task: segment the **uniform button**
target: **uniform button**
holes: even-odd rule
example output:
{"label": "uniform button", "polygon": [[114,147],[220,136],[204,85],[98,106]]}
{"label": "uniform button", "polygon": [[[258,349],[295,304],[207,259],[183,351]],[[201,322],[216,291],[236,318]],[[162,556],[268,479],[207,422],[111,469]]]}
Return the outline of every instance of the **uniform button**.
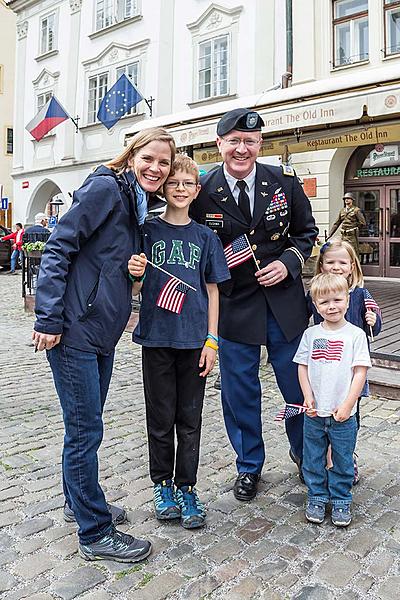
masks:
{"label": "uniform button", "polygon": [[214,229],[213,232],[216,233],[217,233],[217,230]]}
{"label": "uniform button", "polygon": [[254,235],[255,231],[253,230],[249,232],[251,233],[248,235]]}
{"label": "uniform button", "polygon": [[279,226],[280,224],[281,228],[283,226],[283,222],[280,222]]}
{"label": "uniform button", "polygon": [[252,249],[254,252],[257,248],[257,245],[255,244],[252,245]]}

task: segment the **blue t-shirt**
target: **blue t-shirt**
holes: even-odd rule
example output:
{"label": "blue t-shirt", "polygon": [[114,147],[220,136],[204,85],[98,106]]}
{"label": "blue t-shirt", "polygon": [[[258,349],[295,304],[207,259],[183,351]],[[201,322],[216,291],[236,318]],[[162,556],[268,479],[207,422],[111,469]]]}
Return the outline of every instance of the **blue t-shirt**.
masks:
{"label": "blue t-shirt", "polygon": [[180,313],[158,306],[157,301],[163,305],[161,292],[171,277],[149,264],[146,269],[146,276],[142,289],[142,300],[138,324],[133,335],[134,341],[142,345],[152,347],[168,347],[180,349],[194,349],[203,347],[208,331],[208,297],[206,283],[219,283],[231,278],[220,240],[209,228],[192,221],[185,225],[172,225],[158,217],[144,223],[144,252],[149,260],[166,271],[172,276],[177,277],[197,290],[188,289],[183,298],[181,285],[177,289],[177,304],[184,302],[180,306]]}

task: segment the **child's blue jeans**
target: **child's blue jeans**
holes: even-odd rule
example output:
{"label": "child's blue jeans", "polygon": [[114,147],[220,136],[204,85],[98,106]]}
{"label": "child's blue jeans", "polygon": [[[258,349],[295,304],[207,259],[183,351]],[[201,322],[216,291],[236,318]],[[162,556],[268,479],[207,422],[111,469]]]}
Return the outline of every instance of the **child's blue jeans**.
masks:
{"label": "child's blue jeans", "polygon": [[[308,488],[308,500],[312,502],[326,503],[331,502],[333,506],[351,505],[352,497],[351,491],[354,475],[353,455],[356,443],[357,433],[357,424],[355,414],[343,422],[338,422],[332,417],[309,417],[306,414],[304,422],[304,452],[302,468],[305,481]],[[329,442],[331,444],[333,468],[326,470],[326,455]]]}

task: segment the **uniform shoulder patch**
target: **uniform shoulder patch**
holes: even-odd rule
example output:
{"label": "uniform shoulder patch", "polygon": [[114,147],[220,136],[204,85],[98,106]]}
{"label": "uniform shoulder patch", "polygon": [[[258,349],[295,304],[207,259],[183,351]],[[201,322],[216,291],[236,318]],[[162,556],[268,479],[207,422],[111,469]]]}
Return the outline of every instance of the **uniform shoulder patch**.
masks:
{"label": "uniform shoulder patch", "polygon": [[290,176],[294,177],[295,173],[293,168],[292,167],[288,165],[283,164],[281,165],[282,169],[283,175]]}

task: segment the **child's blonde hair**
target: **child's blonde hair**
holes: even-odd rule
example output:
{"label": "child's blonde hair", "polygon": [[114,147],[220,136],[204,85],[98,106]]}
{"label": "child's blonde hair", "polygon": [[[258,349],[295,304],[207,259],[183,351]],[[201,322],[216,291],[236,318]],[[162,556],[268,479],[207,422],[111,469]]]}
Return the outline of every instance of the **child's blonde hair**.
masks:
{"label": "child's blonde hair", "polygon": [[199,181],[199,169],[197,163],[191,158],[184,154],[180,153],[176,155],[176,156],[173,162],[170,173],[168,178],[173,177],[177,171],[183,171],[194,176],[197,184]]}
{"label": "child's blonde hair", "polygon": [[347,297],[349,294],[349,288],[345,279],[340,275],[329,273],[319,273],[312,278],[310,290],[311,297],[314,303],[319,298],[331,292],[338,293],[345,293]]}
{"label": "child's blonde hair", "polygon": [[326,242],[321,248],[315,270],[316,275],[324,272],[322,268],[324,256],[332,249],[343,248],[348,253],[353,267],[351,272],[347,279],[349,288],[359,287],[363,287],[364,281],[359,259],[352,245],[348,242],[339,238],[334,239]]}

